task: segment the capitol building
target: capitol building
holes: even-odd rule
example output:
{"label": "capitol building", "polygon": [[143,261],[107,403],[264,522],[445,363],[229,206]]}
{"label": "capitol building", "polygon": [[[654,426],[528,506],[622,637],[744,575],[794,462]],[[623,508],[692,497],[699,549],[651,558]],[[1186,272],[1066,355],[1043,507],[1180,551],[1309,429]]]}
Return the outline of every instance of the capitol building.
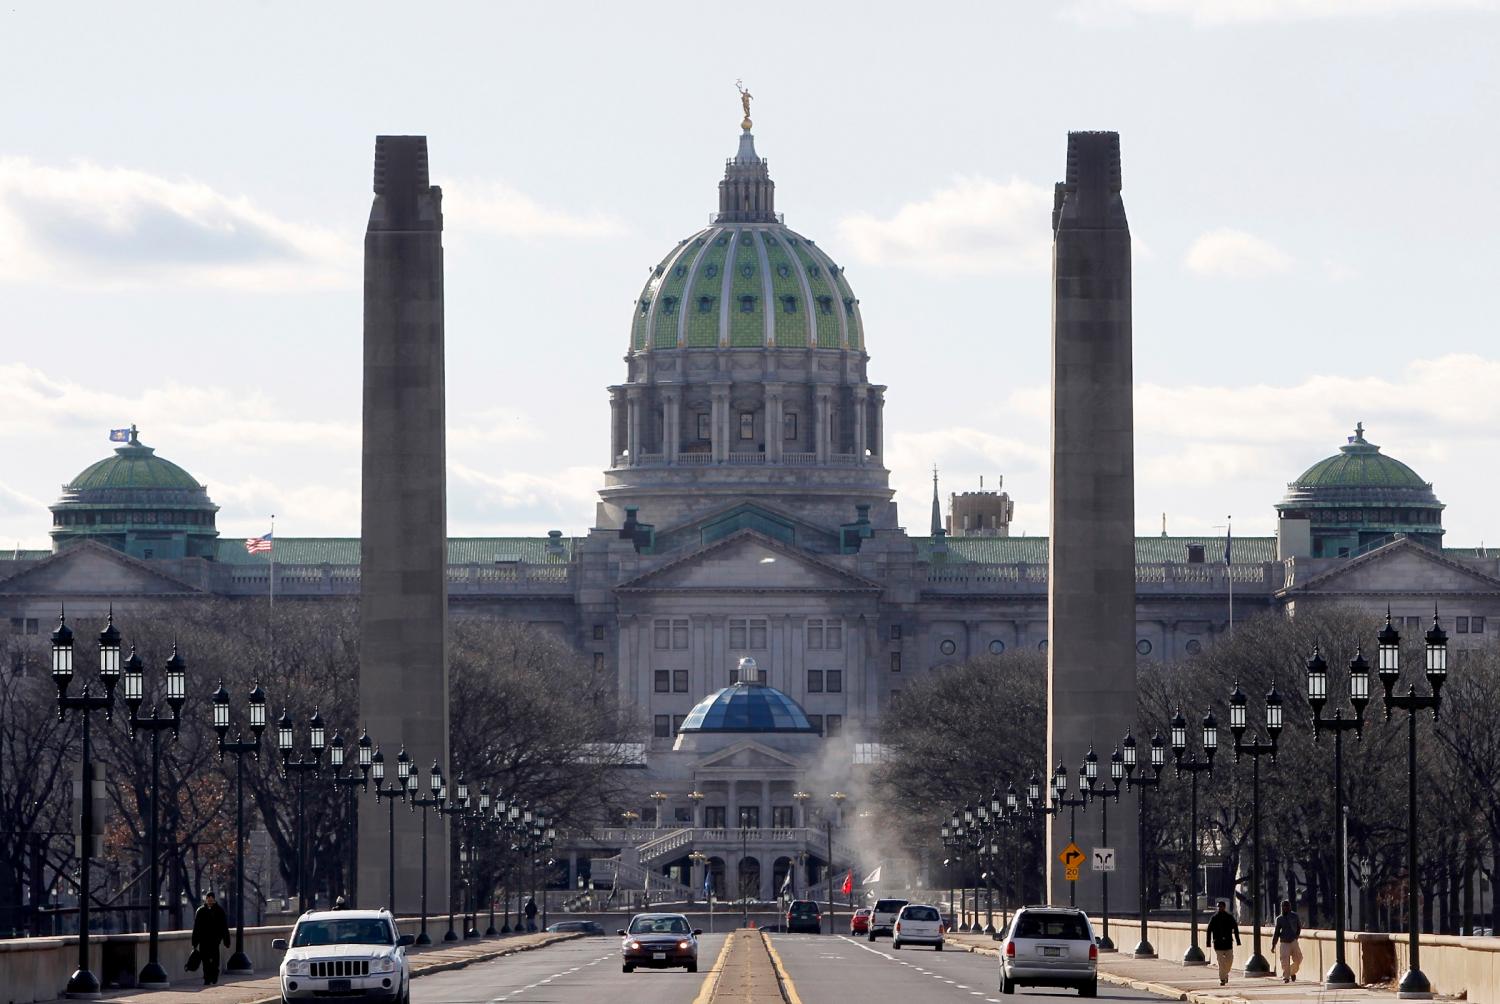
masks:
{"label": "capitol building", "polygon": [[[615,676],[621,701],[642,711],[646,723],[636,825],[601,830],[564,848],[571,886],[581,877],[681,894],[703,887],[699,851],[721,895],[752,887],[769,899],[799,862],[798,887],[834,869],[874,867],[852,849],[862,774],[878,754],[878,720],[912,680],[979,655],[1047,647],[1048,539],[1010,536],[1013,503],[999,485],[983,490],[909,500],[903,523],[889,480],[878,318],[872,347],[853,282],[830,249],[788,227],[775,207],[775,185],[747,122],[723,171],[713,223],[668,247],[621,325],[626,365],[610,396],[609,455],[592,524],[539,537],[450,538],[447,593],[451,616],[526,621],[568,641],[595,668]],[[1304,457],[1286,457],[1290,479],[1284,498],[1263,500],[1277,512],[1276,537],[1235,537],[1232,564],[1225,564],[1223,538],[1148,536],[1136,539],[1136,649],[1140,659],[1183,659],[1214,643],[1234,618],[1322,603],[1352,603],[1391,612],[1413,629],[1439,606],[1458,652],[1500,630],[1500,561],[1480,548],[1448,546],[1434,486],[1374,444],[1353,414],[1344,444],[1307,443]],[[68,480],[52,508],[52,548],[0,557],[0,631],[46,634],[61,605],[83,618],[141,603],[212,597],[263,599],[272,585],[270,561],[218,533],[209,489],[143,442],[147,429]],[[276,538],[276,597],[356,597],[360,586],[360,538]],[[852,798],[830,806],[835,788]]]}

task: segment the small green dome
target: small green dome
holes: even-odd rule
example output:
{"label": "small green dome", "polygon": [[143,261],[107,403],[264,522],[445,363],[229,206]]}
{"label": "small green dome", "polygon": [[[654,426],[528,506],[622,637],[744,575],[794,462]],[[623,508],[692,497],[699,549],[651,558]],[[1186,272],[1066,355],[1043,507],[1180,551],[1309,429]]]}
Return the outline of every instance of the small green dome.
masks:
{"label": "small green dome", "polygon": [[1383,488],[1430,489],[1431,485],[1405,464],[1380,452],[1380,447],[1364,440],[1362,423],[1347,443],[1339,448],[1339,453],[1320,461],[1309,468],[1290,485],[1294,488]]}
{"label": "small green dome", "polygon": [[154,449],[139,443],[132,432],[132,439],[127,445],[117,448],[114,455],[99,461],[85,469],[64,487],[64,492],[86,492],[105,489],[203,489],[202,485],[186,471],[177,465],[156,455]]}
{"label": "small green dome", "polygon": [[632,352],[686,348],[813,348],[863,351],[865,347],[858,303],[840,267],[810,239],[787,228],[774,208],[774,186],[765,160],[757,156],[749,129],[742,131],[737,155],[726,162],[725,178],[720,184],[720,205],[711,225],[678,243],[654,268],[635,304],[630,343]]}

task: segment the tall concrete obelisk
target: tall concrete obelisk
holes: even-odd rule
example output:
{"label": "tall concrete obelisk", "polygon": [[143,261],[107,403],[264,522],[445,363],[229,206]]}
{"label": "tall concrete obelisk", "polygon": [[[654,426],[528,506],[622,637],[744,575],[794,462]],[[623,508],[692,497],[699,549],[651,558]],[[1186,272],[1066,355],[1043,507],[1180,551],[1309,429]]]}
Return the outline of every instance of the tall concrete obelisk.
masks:
{"label": "tall concrete obelisk", "polygon": [[[1048,774],[1061,762],[1068,770],[1074,792],[1080,763],[1092,743],[1098,756],[1100,783],[1108,781],[1110,754],[1136,719],[1131,276],[1131,240],[1121,194],[1119,136],[1112,132],[1069,133],[1065,181],[1056,185],[1053,217],[1052,459],[1048,652]],[[1135,795],[1111,806],[1109,839],[1119,868],[1110,878],[1111,910],[1136,909],[1136,848]],[[1059,854],[1069,842],[1068,812],[1050,818],[1047,862],[1052,902],[1068,902],[1068,890]],[[1079,905],[1098,909],[1100,880],[1085,860],[1076,892]],[[1078,815],[1078,845],[1087,855],[1099,842],[1099,812]],[[1149,736],[1137,736],[1142,764],[1148,759]]]}
{"label": "tall concrete obelisk", "polygon": [[[376,138],[373,203],[365,238],[363,415],[360,629],[360,717],[384,754],[388,784],[396,784],[396,756],[403,745],[421,772],[424,796],[430,765],[439,760],[448,774],[448,684],[446,638],[446,551],[444,313],[441,189],[430,185],[425,136],[380,136]],[[359,906],[387,906],[410,915],[419,908],[421,813],[396,808],[396,903],[388,903],[388,808],[364,797],[360,802]],[[428,905],[433,914],[446,911],[448,858],[444,821],[433,812],[428,831]]]}

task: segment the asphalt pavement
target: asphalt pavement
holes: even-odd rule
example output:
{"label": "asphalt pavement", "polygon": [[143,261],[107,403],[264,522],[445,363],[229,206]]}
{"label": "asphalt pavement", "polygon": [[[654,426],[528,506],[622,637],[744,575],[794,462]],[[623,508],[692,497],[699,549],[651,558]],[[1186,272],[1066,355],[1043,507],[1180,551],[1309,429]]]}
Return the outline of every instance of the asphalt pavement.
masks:
{"label": "asphalt pavement", "polygon": [[724,942],[722,933],[700,937],[700,972],[692,975],[682,970],[638,970],[627,975],[621,971],[619,938],[614,936],[581,938],[451,971],[424,976],[411,982],[412,1004],[636,1004],[692,1004],[711,974]]}
{"label": "asphalt pavement", "polygon": [[[894,951],[889,940],[883,938],[874,943],[845,936],[771,934],[770,939],[802,1004],[846,1004],[853,999],[941,1004],[974,1001],[1014,1004],[1023,1000],[1076,999],[1078,995],[1074,990],[1018,988],[1015,996],[1003,997],[998,991],[997,959],[962,951],[951,945],[942,953],[926,947],[906,947]],[[1098,1000],[1162,1002],[1164,998],[1145,992],[1100,983]]]}

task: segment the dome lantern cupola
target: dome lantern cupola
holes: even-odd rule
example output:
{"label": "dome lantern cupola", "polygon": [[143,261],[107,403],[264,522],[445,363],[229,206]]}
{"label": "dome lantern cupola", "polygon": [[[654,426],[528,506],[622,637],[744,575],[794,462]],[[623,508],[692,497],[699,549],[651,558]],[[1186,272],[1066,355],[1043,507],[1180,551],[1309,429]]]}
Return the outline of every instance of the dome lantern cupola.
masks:
{"label": "dome lantern cupola", "polygon": [[154,449],[140,442],[137,428],[130,426],[126,443],[115,449],[114,454],[90,466],[62,487],[62,496],[50,508],[53,515],[52,539],[56,551],[90,538],[141,559],[213,557],[218,532],[215,525],[216,506],[207,495],[206,487],[181,467],[156,455]]}
{"label": "dome lantern cupola", "polygon": [[1289,485],[1283,499],[1276,506],[1280,520],[1306,520],[1310,534],[1311,557],[1349,557],[1404,535],[1432,547],[1441,547],[1442,535],[1441,516],[1444,505],[1436,498],[1431,485],[1406,464],[1381,452],[1381,448],[1365,439],[1363,423],[1357,423],[1353,433],[1334,455],[1317,462]]}

